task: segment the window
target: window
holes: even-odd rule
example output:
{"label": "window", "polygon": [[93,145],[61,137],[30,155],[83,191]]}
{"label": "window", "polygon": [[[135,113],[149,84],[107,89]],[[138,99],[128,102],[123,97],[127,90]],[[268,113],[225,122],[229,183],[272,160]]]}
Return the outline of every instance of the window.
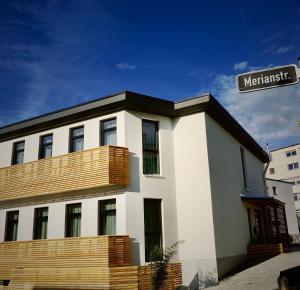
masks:
{"label": "window", "polygon": [[47,238],[47,234],[48,216],[48,207],[44,207],[42,208],[36,208],[35,211],[34,224],[34,228],[33,239],[45,239]]}
{"label": "window", "polygon": [[40,146],[39,155],[39,159],[43,159],[45,158],[52,157],[52,153],[53,139],[53,135],[51,134],[43,136],[40,137]]}
{"label": "window", "polygon": [[117,135],[116,118],[111,119],[102,121],[101,122],[101,143],[100,141],[101,146],[108,145],[117,145]]}
{"label": "window", "polygon": [[286,157],[290,157],[298,155],[297,154],[296,150],[292,150],[294,151],[286,152]]}
{"label": "window", "polygon": [[288,164],[288,170],[292,170],[300,168],[299,167],[299,166],[298,162],[294,162],[296,163],[292,163]]}
{"label": "window", "polygon": [[298,199],[297,193],[295,193],[294,196],[294,201],[297,201]]}
{"label": "window", "polygon": [[74,152],[83,150],[84,146],[84,127],[82,126],[83,127],[72,128],[70,131],[70,141],[69,152]]}
{"label": "window", "polygon": [[274,168],[270,168],[269,171],[270,174],[274,174],[275,173],[275,169]]}
{"label": "window", "polygon": [[300,180],[299,180],[295,183],[300,184]]}
{"label": "window", "polygon": [[294,181],[292,181],[291,184],[294,185],[297,183]]}
{"label": "window", "polygon": [[12,165],[19,164],[23,163],[24,161],[24,157],[25,141],[21,141],[13,144],[12,164]]}
{"label": "window", "polygon": [[244,188],[246,189],[247,187],[247,170],[246,165],[245,152],[243,148],[240,148],[241,160],[242,163],[243,177]]}
{"label": "window", "polygon": [[156,248],[162,246],[162,230],[161,207],[161,199],[144,199],[144,219],[145,241],[145,261],[148,262],[155,260],[155,257],[152,257],[151,252]]}
{"label": "window", "polygon": [[81,233],[81,203],[76,203],[78,204],[68,204],[66,207],[66,237],[79,237]]}
{"label": "window", "polygon": [[142,120],[142,132],[143,154],[143,173],[146,174],[159,174],[159,153],[158,126],[158,122],[151,121],[147,120]]}
{"label": "window", "polygon": [[277,195],[277,190],[276,186],[272,186],[273,195]]}
{"label": "window", "polygon": [[6,215],[6,222],[5,237],[5,241],[16,241],[17,239],[18,225],[19,215],[19,211],[8,211]]}
{"label": "window", "polygon": [[109,199],[111,200],[107,200],[99,201],[99,234],[102,235],[115,235],[116,233],[116,200],[114,199]]}

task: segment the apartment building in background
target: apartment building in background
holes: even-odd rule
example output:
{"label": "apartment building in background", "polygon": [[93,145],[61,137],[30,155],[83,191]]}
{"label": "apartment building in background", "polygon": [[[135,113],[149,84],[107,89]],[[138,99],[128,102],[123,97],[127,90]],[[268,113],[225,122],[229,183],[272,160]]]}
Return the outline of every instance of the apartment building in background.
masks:
{"label": "apartment building in background", "polygon": [[293,187],[293,192],[299,228],[300,228],[300,143],[280,148],[275,149],[270,152],[271,158],[270,163],[268,168],[267,177],[278,180],[286,181],[291,183]]}
{"label": "apartment building in background", "polygon": [[[152,260],[151,252],[156,247],[167,247],[179,241],[183,241],[178,247],[177,262],[181,264],[183,284],[195,289],[212,284],[247,258],[247,246],[251,243],[261,243],[280,242],[288,233],[284,203],[265,193],[264,165],[268,160],[268,155],[256,142],[210,94],[176,102],[164,100],[127,91],[6,126],[0,129],[0,280],[14,289],[33,289],[37,287],[69,287],[73,285],[91,285],[105,289],[149,289],[141,281],[147,275],[146,268],[140,268]],[[175,287],[180,281],[180,270],[176,272],[171,281]],[[283,222],[280,230],[275,224],[275,218]],[[136,277],[143,277],[131,285]]]}

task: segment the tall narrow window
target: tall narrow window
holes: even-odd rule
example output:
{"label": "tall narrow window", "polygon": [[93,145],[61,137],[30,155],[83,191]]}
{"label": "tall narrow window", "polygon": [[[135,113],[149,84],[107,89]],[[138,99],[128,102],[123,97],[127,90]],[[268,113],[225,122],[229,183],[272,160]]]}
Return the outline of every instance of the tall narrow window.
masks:
{"label": "tall narrow window", "polygon": [[145,241],[145,261],[147,262],[151,261],[155,259],[152,255],[154,249],[162,246],[162,231],[161,208],[161,199],[144,199],[144,219]]}
{"label": "tall narrow window", "polygon": [[39,159],[43,159],[45,158],[52,157],[53,138],[53,135],[51,134],[43,136],[40,137],[40,144]]}
{"label": "tall narrow window", "polygon": [[277,190],[276,186],[272,186],[272,189],[273,195],[277,195]]}
{"label": "tall narrow window", "polygon": [[84,127],[82,126],[83,127],[72,128],[70,131],[70,152],[74,152],[83,150],[84,146]]}
{"label": "tall narrow window", "polygon": [[36,239],[46,239],[47,237],[48,216],[48,207],[43,207],[45,208],[37,208],[35,209],[34,228],[34,234],[33,238]]}
{"label": "tall narrow window", "polygon": [[6,217],[6,222],[5,237],[5,241],[16,241],[17,239],[18,224],[19,216],[19,211],[8,211]]}
{"label": "tall narrow window", "polygon": [[99,201],[99,234],[102,235],[115,235],[116,233],[116,200],[114,199],[109,199],[111,200],[107,200]]}
{"label": "tall narrow window", "polygon": [[142,131],[143,153],[143,173],[146,174],[159,174],[159,151],[158,128],[158,122],[151,121],[147,120],[142,120]]}
{"label": "tall narrow window", "polygon": [[24,157],[25,141],[20,141],[22,142],[17,142],[13,144],[12,164],[12,165],[19,164],[23,163],[24,161]]}
{"label": "tall narrow window", "polygon": [[100,136],[101,140],[101,146],[108,145],[117,145],[117,135],[116,118],[111,119],[102,121],[101,122],[101,132]]}
{"label": "tall narrow window", "polygon": [[68,204],[66,208],[66,237],[79,237],[81,233],[81,203],[76,203],[78,204]]}
{"label": "tall narrow window", "polygon": [[244,188],[246,189],[248,184],[247,183],[247,169],[246,165],[245,152],[243,148],[240,148],[241,160],[242,164],[243,176]]}

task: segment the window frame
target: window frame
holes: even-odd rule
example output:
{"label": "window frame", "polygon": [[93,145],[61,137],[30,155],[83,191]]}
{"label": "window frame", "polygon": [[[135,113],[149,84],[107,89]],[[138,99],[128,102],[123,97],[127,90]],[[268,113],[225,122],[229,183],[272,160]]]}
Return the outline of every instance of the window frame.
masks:
{"label": "window frame", "polygon": [[286,157],[289,158],[295,156],[297,156],[297,150],[295,149],[287,152],[286,153]]}
{"label": "window frame", "polygon": [[[33,233],[33,240],[47,239],[48,235],[48,221],[49,211],[49,207],[39,207],[34,209],[34,216]],[[47,224],[46,237],[42,238],[43,237],[37,237],[37,232],[38,234],[37,227],[38,226],[40,226],[43,221],[43,220],[47,219],[46,220]],[[40,217],[37,216],[39,210],[45,210],[43,209],[47,209],[47,216],[45,217],[42,216]],[[39,225],[37,224],[39,221]]]}
{"label": "window frame", "polygon": [[[69,129],[69,153],[81,151],[84,150],[84,125],[79,125],[81,126],[77,126]],[[81,138],[82,135],[83,142],[83,146],[82,150],[78,150],[76,151],[74,149],[74,141],[78,139],[82,139]],[[82,128],[83,130],[83,134],[79,136],[73,137],[73,131],[77,129],[79,129]]]}
{"label": "window frame", "polygon": [[[24,163],[25,147],[25,140],[19,140],[21,141],[14,142],[12,148],[13,146],[12,150],[12,154],[11,165],[23,164]],[[21,163],[16,163],[16,159],[18,155],[18,153],[21,153],[19,152],[23,152],[23,159]],[[21,150],[17,150],[17,145],[23,143],[24,143],[23,149]]]}
{"label": "window frame", "polygon": [[[42,135],[40,136],[39,145],[39,153],[38,158],[39,160],[52,157],[53,153],[53,133],[48,133],[50,134]],[[45,147],[43,142],[44,138],[52,136],[51,147],[51,156],[47,157],[42,156],[43,150]],[[47,145],[49,145],[48,143]]]}
{"label": "window frame", "polygon": [[[160,161],[160,148],[159,129],[159,121],[156,120],[142,119],[142,145],[143,163],[143,174],[146,175],[159,175],[161,174]],[[143,124],[145,123],[143,122],[152,124],[151,123],[155,125],[155,129],[156,143],[155,145],[156,149],[146,149],[144,148],[143,139]],[[150,172],[145,172],[144,165],[144,152],[152,153],[156,154],[156,161],[157,165],[156,172],[148,173]]]}
{"label": "window frame", "polygon": [[247,189],[248,187],[247,169],[247,165],[246,161],[245,150],[243,147],[240,147],[240,153],[242,166],[243,180],[244,189]]}
{"label": "window frame", "polygon": [[[65,238],[72,237],[80,237],[81,235],[81,228],[82,210],[82,203],[80,202],[78,203],[74,203],[66,204],[65,209]],[[70,216],[72,219],[76,216],[78,216],[80,215],[80,230],[79,236],[70,235],[70,229],[71,221]],[[69,210],[72,207],[78,206],[76,205],[80,205],[80,213],[73,213],[71,214]]]}
{"label": "window frame", "polygon": [[[288,169],[289,171],[299,169],[299,163],[298,162],[295,162],[287,164]],[[290,168],[291,165],[292,168]]]}
{"label": "window frame", "polygon": [[[113,199],[109,199],[99,200],[98,203],[98,235],[106,235],[108,234],[104,233],[104,223],[103,223],[105,215],[104,217],[104,214],[110,211],[114,211],[115,215],[115,235],[117,231],[117,205],[116,198],[111,198]],[[104,210],[104,206],[106,202],[107,203],[110,201],[114,201],[115,205],[115,209],[111,210]]]}
{"label": "window frame", "polygon": [[[5,230],[4,240],[5,242],[8,241],[17,241],[18,237],[18,233],[19,219],[19,210],[13,210],[11,211],[7,211],[6,213]],[[17,230],[16,239],[8,239],[10,226],[9,222],[10,220],[9,221],[9,216],[10,214],[14,215],[12,214],[16,213],[18,214],[18,218],[16,224],[17,222]]]}
{"label": "window frame", "polygon": [[[116,137],[116,144],[110,146],[117,146],[117,117],[111,117],[111,118],[100,120],[100,143],[99,141],[100,146],[105,146],[104,141],[104,134],[107,132],[115,131]],[[115,127],[108,129],[104,132],[104,123],[108,121],[113,121],[111,120],[115,120]]]}

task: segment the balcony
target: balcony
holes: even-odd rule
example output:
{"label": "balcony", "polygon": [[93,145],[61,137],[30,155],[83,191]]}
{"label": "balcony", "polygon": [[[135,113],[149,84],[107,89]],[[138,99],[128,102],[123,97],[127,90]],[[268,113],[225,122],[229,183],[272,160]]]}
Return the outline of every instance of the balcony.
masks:
{"label": "balcony", "polygon": [[127,186],[129,177],[128,170],[128,149],[114,146],[103,146],[98,148],[71,153],[64,155],[12,166],[0,168],[0,202],[10,200],[73,191],[114,185],[121,186]]}
{"label": "balcony", "polygon": [[[7,286],[0,285],[0,289],[25,289],[29,290],[78,289],[85,290],[89,289],[148,290],[152,289],[151,284],[153,269],[149,266],[130,266],[130,240],[129,236],[99,236],[97,237],[85,237],[43,240],[6,242],[0,243],[0,282],[5,281]],[[165,275],[160,289],[176,289],[182,283],[181,266],[179,263],[167,265],[165,269]]]}

